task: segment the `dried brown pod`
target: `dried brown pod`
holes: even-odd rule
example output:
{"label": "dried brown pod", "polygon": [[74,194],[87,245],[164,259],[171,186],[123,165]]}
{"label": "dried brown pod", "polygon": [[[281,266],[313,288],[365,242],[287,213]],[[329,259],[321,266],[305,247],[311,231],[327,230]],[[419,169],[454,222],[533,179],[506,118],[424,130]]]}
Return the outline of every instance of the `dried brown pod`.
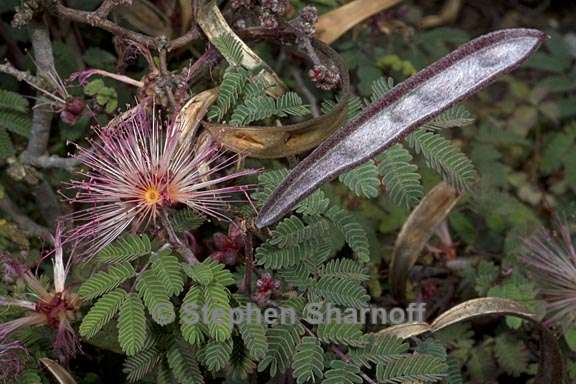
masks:
{"label": "dried brown pod", "polygon": [[445,182],[442,182],[427,193],[418,205],[412,212],[404,224],[396,240],[396,241],[390,265],[390,282],[393,294],[397,299],[404,300],[409,272],[416,262],[422,250],[433,234],[438,225],[444,220],[454,207],[460,198],[461,194]]}
{"label": "dried brown pod", "polygon": [[401,0],[355,0],[320,16],[319,21],[315,24],[316,30],[316,37],[327,44],[331,44],[356,25],[376,14],[392,7],[403,1]]}
{"label": "dried brown pod", "polygon": [[312,43],[318,54],[329,62],[333,62],[337,67],[341,75],[341,85],[337,104],[332,111],[319,117],[300,123],[282,126],[253,126],[237,127],[229,125],[203,122],[203,126],[225,147],[230,150],[250,157],[263,158],[281,158],[305,152],[315,147],[322,142],[344,123],[347,111],[347,103],[350,93],[350,81],[347,69],[337,52],[325,44],[314,39]]}
{"label": "dried brown pod", "polygon": [[419,336],[428,333],[434,333],[464,321],[468,321],[480,318],[499,316],[511,316],[520,318],[528,321],[535,327],[540,335],[540,345],[539,368],[534,384],[564,383],[566,374],[563,359],[557,342],[554,336],[542,323],[537,320],[537,316],[520,303],[512,300],[493,297],[486,297],[467,301],[448,310],[439,316],[432,322],[407,323],[389,327],[379,331],[376,335],[392,335],[406,339]]}
{"label": "dried brown pod", "polygon": [[40,358],[39,360],[47,369],[51,373],[55,379],[59,384],[76,384],[76,381],[68,371],[54,360],[47,358]]}

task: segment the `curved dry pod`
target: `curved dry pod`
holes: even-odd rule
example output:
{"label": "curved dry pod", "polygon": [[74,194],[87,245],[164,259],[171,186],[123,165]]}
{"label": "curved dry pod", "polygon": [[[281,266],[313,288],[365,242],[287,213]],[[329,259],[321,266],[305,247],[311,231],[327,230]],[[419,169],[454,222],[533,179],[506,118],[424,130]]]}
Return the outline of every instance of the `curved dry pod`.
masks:
{"label": "curved dry pod", "polygon": [[456,103],[491,83],[499,76],[515,68],[537,49],[546,36],[543,32],[531,29],[508,29],[491,33],[470,41],[405,81],[401,83],[364,111],[352,122],[338,131],[323,143],[311,154],[295,167],[270,197],[257,218],[257,226],[261,228],[277,221],[301,200],[321,185],[356,166],[401,140],[419,126],[433,118]]}
{"label": "curved dry pod", "polygon": [[405,339],[419,336],[424,334],[437,332],[464,321],[469,321],[480,318],[499,316],[512,316],[529,321],[536,329],[540,335],[540,351],[538,372],[534,383],[541,384],[563,383],[566,375],[563,359],[557,342],[553,334],[537,319],[536,315],[529,310],[522,304],[512,300],[493,297],[486,297],[467,301],[448,310],[439,316],[431,323],[422,322],[401,324],[389,327],[377,332],[377,335],[393,335]]}
{"label": "curved dry pod", "polygon": [[348,70],[336,52],[325,44],[317,40],[312,40],[317,52],[336,64],[341,75],[341,84],[338,102],[332,111],[319,117],[301,123],[282,126],[251,126],[237,127],[229,125],[203,122],[203,126],[211,133],[216,140],[229,150],[251,157],[260,158],[281,158],[305,152],[315,147],[328,138],[338,128],[343,124],[347,113],[347,104],[350,93],[350,83]]}

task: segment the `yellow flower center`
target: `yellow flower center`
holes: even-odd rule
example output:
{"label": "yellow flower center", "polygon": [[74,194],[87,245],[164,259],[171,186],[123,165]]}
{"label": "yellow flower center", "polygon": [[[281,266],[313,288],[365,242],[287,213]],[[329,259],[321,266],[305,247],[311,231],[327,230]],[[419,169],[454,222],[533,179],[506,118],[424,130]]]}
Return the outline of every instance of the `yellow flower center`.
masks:
{"label": "yellow flower center", "polygon": [[145,203],[149,205],[153,205],[158,204],[161,200],[161,194],[159,190],[154,186],[150,186],[145,190],[143,198],[144,198]]}

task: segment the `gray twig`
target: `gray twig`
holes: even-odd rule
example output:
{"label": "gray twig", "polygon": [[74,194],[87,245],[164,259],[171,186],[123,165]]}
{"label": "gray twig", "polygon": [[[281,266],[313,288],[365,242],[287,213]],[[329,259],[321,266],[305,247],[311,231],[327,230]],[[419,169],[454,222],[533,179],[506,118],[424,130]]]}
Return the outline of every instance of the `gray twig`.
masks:
{"label": "gray twig", "polygon": [[49,230],[45,227],[38,224],[21,212],[16,205],[4,192],[3,196],[0,199],[0,209],[6,214],[25,232],[30,235],[39,237],[47,241],[52,242],[52,237]]}

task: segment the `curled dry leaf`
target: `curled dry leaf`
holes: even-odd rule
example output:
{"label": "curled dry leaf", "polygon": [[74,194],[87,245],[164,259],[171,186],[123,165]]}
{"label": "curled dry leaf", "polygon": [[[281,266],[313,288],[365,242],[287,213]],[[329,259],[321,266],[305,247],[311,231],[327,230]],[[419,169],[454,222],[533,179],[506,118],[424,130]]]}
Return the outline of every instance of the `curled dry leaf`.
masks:
{"label": "curled dry leaf", "polygon": [[341,75],[341,85],[337,104],[332,111],[324,115],[301,123],[282,126],[251,126],[239,127],[223,124],[215,124],[204,121],[203,124],[213,136],[226,148],[233,151],[250,157],[263,158],[280,158],[302,153],[315,147],[322,142],[343,124],[346,117],[348,100],[350,93],[350,81],[348,71],[337,52],[315,38],[312,42],[319,55],[325,56],[327,60],[333,62],[337,67]]}
{"label": "curled dry leaf", "polygon": [[412,212],[404,224],[397,238],[392,256],[390,267],[390,281],[393,295],[400,300],[404,300],[406,291],[407,280],[411,269],[417,261],[418,257],[426,244],[432,236],[437,227],[447,216],[454,207],[460,198],[461,194],[445,182],[442,182],[430,190],[418,205]]}
{"label": "curled dry leaf", "polygon": [[381,98],[363,111],[355,120],[336,132],[293,169],[287,177],[271,195],[259,214],[256,225],[261,228],[276,222],[288,212],[300,201],[323,184],[362,163],[396,143],[423,124],[458,102],[490,84],[499,76],[514,69],[538,48],[546,36],[543,32],[532,29],[508,29],[494,32],[472,40],[395,87]]}
{"label": "curled dry leaf", "polygon": [[327,44],[331,44],[353,27],[370,17],[380,12],[390,8],[401,2],[403,0],[355,0],[329,12],[321,15],[316,25],[316,37]]}
{"label": "curled dry leaf", "polygon": [[393,326],[379,331],[377,335],[394,335],[405,339],[422,335],[426,333],[434,333],[461,322],[480,318],[496,316],[513,316],[529,321],[540,333],[540,345],[539,368],[535,384],[563,383],[565,378],[565,368],[558,344],[553,334],[537,320],[537,316],[521,304],[513,300],[491,297],[470,300],[453,307],[438,317],[431,323],[410,323]]}
{"label": "curled dry leaf", "polygon": [[[273,96],[281,96],[287,88],[277,74],[233,31],[218,8],[217,2],[213,0],[199,0],[196,15],[196,21],[211,43],[217,46],[220,38],[225,36],[234,40],[240,48],[242,53],[242,60],[240,64],[243,67],[251,71],[260,70],[256,76],[263,78],[269,86],[267,92]],[[224,57],[229,63],[235,64],[230,57]]]}
{"label": "curled dry leaf", "polygon": [[76,384],[76,381],[68,371],[54,360],[47,358],[40,358],[39,360],[48,370],[54,377],[56,381],[60,384]]}

